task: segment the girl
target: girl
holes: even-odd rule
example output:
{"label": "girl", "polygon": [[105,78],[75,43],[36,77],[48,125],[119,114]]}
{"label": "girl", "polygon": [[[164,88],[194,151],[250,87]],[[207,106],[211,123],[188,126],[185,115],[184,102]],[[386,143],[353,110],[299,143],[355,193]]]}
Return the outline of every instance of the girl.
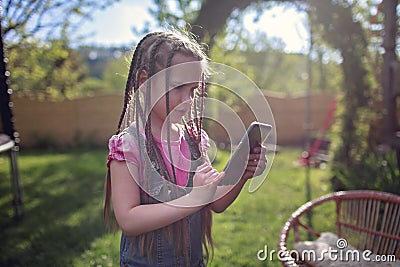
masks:
{"label": "girl", "polygon": [[112,136],[109,142],[108,171],[106,182],[104,215],[107,220],[111,215],[111,201],[116,222],[122,233],[120,251],[120,266],[204,266],[213,254],[213,242],[211,234],[211,212],[222,212],[233,202],[248,179],[263,172],[266,165],[265,151],[260,147],[251,154],[245,171],[241,179],[233,186],[217,186],[224,175],[213,168],[207,156],[208,136],[202,128],[202,112],[204,107],[205,79],[207,72],[207,58],[201,46],[188,35],[172,31],[148,33],[137,45],[132,58],[125,90],[124,104],[116,135]]}

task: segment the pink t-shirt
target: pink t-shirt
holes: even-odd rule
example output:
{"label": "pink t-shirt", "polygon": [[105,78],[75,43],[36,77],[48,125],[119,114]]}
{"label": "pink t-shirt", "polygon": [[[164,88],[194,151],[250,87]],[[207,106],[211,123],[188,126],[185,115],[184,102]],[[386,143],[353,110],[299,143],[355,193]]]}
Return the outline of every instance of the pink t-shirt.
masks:
{"label": "pink t-shirt", "polygon": [[[140,167],[140,157],[142,153],[146,153],[145,149],[140,150],[135,137],[126,130],[125,130],[120,133],[111,137],[109,141],[109,153],[107,162],[107,166],[109,167],[111,160],[125,161]],[[190,153],[189,146],[184,138],[183,132],[181,130],[180,133],[179,140],[170,142],[171,148],[172,159],[175,169],[177,184],[180,186],[185,186],[188,178],[188,172],[190,168]],[[173,177],[171,164],[169,155],[168,144],[166,140],[162,140],[156,139],[157,144],[162,153],[165,164],[171,177]],[[202,143],[206,151],[210,146],[208,136],[204,130],[202,130]],[[138,172],[143,176],[143,169]],[[143,130],[141,130],[142,137],[144,135]]]}

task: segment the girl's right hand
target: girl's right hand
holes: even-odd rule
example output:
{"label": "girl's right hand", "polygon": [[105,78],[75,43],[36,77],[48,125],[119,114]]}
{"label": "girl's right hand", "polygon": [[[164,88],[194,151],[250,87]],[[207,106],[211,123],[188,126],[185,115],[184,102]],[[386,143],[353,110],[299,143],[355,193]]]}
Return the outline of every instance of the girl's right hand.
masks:
{"label": "girl's right hand", "polygon": [[190,194],[190,196],[194,198],[195,202],[202,205],[207,204],[211,201],[216,191],[219,181],[224,177],[225,173],[223,172],[219,173],[217,170],[212,167],[210,163],[205,163],[197,167],[193,179],[193,188]]}

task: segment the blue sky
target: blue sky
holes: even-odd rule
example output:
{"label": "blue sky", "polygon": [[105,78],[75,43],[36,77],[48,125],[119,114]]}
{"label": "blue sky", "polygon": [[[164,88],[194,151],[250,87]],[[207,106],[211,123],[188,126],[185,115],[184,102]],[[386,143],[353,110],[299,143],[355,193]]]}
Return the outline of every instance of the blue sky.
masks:
{"label": "blue sky", "polygon": [[[136,43],[142,36],[136,36],[132,31],[133,26],[141,28],[146,21],[150,22],[151,30],[157,30],[152,18],[147,10],[150,5],[152,5],[152,1],[134,0],[122,0],[102,11],[96,11],[93,15],[93,20],[85,22],[80,28],[80,33],[86,35],[85,43],[92,44],[99,44],[107,46],[116,45],[130,45]],[[269,37],[280,37],[286,44],[286,50],[290,52],[306,51],[308,34],[305,24],[305,15],[299,13],[293,9],[281,6],[267,11],[262,15],[257,23],[253,23],[253,15],[247,15],[244,19],[246,27],[251,31],[260,30],[265,31]]]}

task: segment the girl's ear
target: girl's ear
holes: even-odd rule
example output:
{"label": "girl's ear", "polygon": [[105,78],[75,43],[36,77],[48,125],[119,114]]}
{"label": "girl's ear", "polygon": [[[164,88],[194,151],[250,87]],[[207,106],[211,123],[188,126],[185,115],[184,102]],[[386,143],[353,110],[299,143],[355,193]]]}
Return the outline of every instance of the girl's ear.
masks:
{"label": "girl's ear", "polygon": [[138,78],[139,84],[139,88],[144,87],[142,88],[146,87],[141,85],[147,80],[148,76],[147,71],[145,70],[140,70],[142,71],[138,74],[139,77]]}

